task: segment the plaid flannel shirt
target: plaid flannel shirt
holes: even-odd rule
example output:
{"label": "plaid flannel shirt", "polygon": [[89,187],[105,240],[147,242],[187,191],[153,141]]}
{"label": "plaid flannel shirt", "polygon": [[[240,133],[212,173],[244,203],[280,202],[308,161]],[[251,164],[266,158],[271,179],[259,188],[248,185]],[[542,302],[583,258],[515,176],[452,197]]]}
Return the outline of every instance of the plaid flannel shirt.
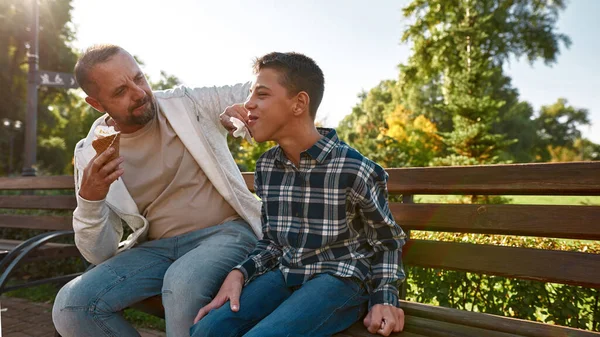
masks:
{"label": "plaid flannel shirt", "polygon": [[338,139],[335,129],[318,129],[323,136],[315,145],[301,153],[298,168],[286,157],[279,145],[264,153],[256,163],[255,192],[262,200],[262,227],[264,235],[248,258],[235,268],[244,274],[246,284],[259,275],[278,267],[283,274],[288,286],[299,286],[316,274],[327,273],[342,277],[355,277],[364,283],[370,294],[370,306],[377,304],[398,306],[398,286],[405,279],[401,261],[401,249],[407,236],[395,222],[390,211],[387,199],[387,171]]}

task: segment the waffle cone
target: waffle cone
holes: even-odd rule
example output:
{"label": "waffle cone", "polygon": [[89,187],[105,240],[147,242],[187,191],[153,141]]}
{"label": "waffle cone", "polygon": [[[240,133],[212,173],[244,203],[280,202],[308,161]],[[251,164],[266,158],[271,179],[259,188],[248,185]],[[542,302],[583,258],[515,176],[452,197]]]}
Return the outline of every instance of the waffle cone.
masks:
{"label": "waffle cone", "polygon": [[119,149],[120,133],[116,133],[116,134],[96,139],[92,143],[92,145],[95,150],[97,154],[100,154],[107,150],[109,147],[113,147],[116,150],[110,158],[109,161],[114,159],[119,156]]}

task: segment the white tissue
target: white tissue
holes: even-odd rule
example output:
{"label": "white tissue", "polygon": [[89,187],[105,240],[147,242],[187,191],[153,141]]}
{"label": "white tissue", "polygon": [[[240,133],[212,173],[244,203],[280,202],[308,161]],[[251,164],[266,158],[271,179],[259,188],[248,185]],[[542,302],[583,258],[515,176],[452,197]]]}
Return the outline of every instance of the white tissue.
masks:
{"label": "white tissue", "polygon": [[236,129],[233,133],[234,138],[235,137],[241,137],[245,139],[251,144],[253,144],[253,142],[252,137],[245,124],[239,119],[234,117],[230,117],[230,123],[231,121]]}

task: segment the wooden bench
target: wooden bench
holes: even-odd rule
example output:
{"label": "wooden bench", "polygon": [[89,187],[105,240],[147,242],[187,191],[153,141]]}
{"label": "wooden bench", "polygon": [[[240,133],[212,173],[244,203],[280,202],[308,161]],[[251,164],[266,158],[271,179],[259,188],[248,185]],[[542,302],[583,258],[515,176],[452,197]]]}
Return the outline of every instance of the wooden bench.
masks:
{"label": "wooden bench", "polygon": [[[4,237],[0,238],[0,294],[13,290],[40,285],[46,283],[65,283],[82,273],[54,276],[25,282],[9,283],[13,274],[25,263],[48,260],[62,259],[69,257],[82,257],[74,244],[50,242],[56,239],[73,236],[72,225],[72,215],[41,215],[23,214],[20,210],[31,211],[28,213],[39,213],[39,210],[50,211],[60,210],[72,213],[76,203],[73,194],[73,177],[46,177],[24,178],[18,178],[0,178],[0,229],[10,229],[39,230],[39,234],[23,240],[8,239]],[[69,195],[35,195],[32,190],[49,190],[63,189],[70,191]],[[88,263],[83,260],[83,267]]]}
{"label": "wooden bench", "polygon": [[[527,236],[600,241],[600,206],[526,205],[498,204],[448,204],[414,203],[414,195],[507,195],[600,196],[600,162],[576,163],[505,165],[460,167],[410,168],[387,169],[390,176],[388,187],[391,196],[400,195],[402,201],[389,203],[395,218],[409,235],[413,231],[449,232]],[[576,252],[411,239],[402,252],[405,265],[467,272],[596,288],[600,288],[600,255]],[[433,336],[483,336],[500,337],[517,336],[540,337],[567,336],[600,336],[600,333],[505,317],[404,301],[400,304],[406,313],[405,331],[392,335],[404,337]],[[0,190],[26,186],[41,189],[73,189],[72,177],[0,178]],[[53,208],[66,209],[75,207],[74,196],[22,196],[19,205],[27,204],[29,209],[37,208],[46,209]],[[60,229],[70,228],[70,220],[49,217],[30,222],[0,216],[0,225],[25,223],[34,224],[39,227],[60,225]],[[158,296],[139,303],[133,307],[160,317],[164,316],[162,305]],[[354,326],[336,336],[371,336],[358,321]],[[11,197],[1,196],[0,208],[14,208],[15,201],[9,201]],[[253,173],[243,173],[248,186],[252,190]]]}

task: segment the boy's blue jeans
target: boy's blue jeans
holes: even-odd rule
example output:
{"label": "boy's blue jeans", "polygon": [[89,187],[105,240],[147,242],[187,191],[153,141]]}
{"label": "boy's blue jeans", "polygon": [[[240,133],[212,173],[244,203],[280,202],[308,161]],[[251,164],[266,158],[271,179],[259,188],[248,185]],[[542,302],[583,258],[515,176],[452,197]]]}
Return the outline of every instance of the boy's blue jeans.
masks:
{"label": "boy's blue jeans", "polygon": [[146,298],[161,294],[165,310],[167,336],[172,337],[189,336],[189,330],[199,309],[210,302],[219,289],[224,279],[234,266],[243,260],[254,247],[257,239],[249,225],[244,220],[239,219],[216,226],[202,229],[179,236],[146,242],[119,254],[102,263],[65,285],[58,293],[53,308],[53,319],[56,329],[63,337],[78,336],[139,336],[138,332],[123,318],[121,311],[129,306]]}
{"label": "boy's blue jeans", "polygon": [[229,301],[218,309],[212,311],[189,330],[192,337],[207,336],[231,337],[238,336],[268,337],[273,336],[330,336],[349,327],[363,316],[367,310],[368,294],[361,282],[351,278],[341,278],[327,274],[319,274],[298,288],[288,288],[282,274],[279,270],[274,270],[258,277],[242,289],[239,312],[231,312]]}

